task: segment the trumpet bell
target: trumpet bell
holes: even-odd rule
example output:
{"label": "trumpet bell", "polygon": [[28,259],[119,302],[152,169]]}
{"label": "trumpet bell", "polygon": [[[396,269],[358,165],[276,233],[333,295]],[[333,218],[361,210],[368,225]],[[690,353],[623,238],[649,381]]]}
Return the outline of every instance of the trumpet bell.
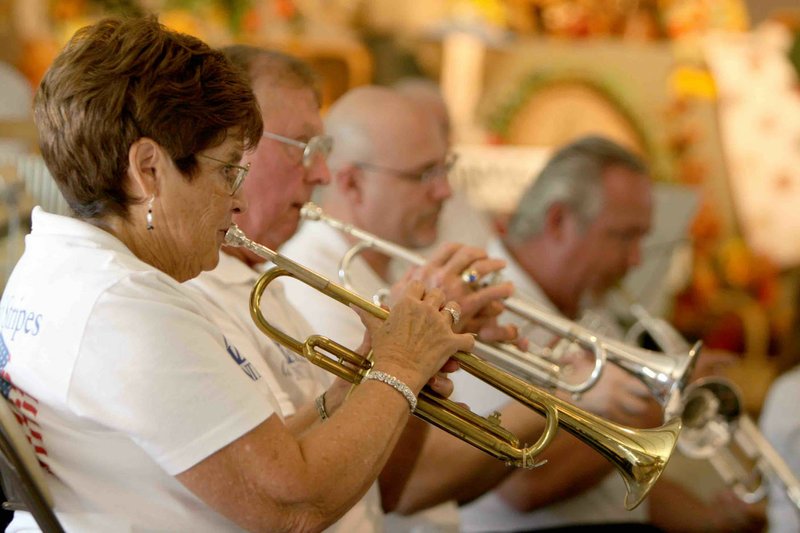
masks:
{"label": "trumpet bell", "polygon": [[618,463],[617,467],[626,486],[627,492],[625,502],[626,509],[632,510],[642,502],[663,472],[676,445],[682,426],[680,418],[675,418],[656,429],[637,430],[632,434],[624,433],[615,437],[622,443],[627,439],[625,452],[629,455],[624,463]]}
{"label": "trumpet bell", "polygon": [[701,380],[688,386],[684,393],[683,402],[674,412],[684,419],[686,430],[682,435],[678,445],[683,453],[692,458],[707,458],[723,480],[743,502],[750,504],[763,500],[767,493],[766,476],[771,477],[778,481],[791,501],[800,509],[800,481],[784,460],[761,433],[754,422],[742,409],[741,395],[733,383],[723,378],[714,377]]}
{"label": "trumpet bell", "polygon": [[673,414],[681,417],[684,423],[684,433],[679,443],[679,449],[689,457],[700,459],[707,459],[714,455],[722,447],[726,446],[730,443],[732,435],[731,429],[742,413],[740,397],[737,391],[726,381],[718,379],[700,381],[687,389],[682,400],[682,404],[673,408]]}

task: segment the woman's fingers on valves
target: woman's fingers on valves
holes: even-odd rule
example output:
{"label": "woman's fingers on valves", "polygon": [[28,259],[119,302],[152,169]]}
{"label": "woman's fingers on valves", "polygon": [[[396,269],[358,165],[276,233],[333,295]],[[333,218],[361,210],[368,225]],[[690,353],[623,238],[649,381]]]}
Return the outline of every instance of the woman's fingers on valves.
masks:
{"label": "woman's fingers on valves", "polygon": [[[350,304],[350,308],[358,315],[362,323],[365,327],[367,331],[366,336],[371,337],[372,333],[381,327],[383,321],[371,313],[360,308],[353,304]],[[365,344],[362,340],[362,346]]]}
{"label": "woman's fingers on valves", "polygon": [[425,294],[425,285],[421,281],[417,280],[410,280],[403,288],[401,292],[401,296],[405,296],[414,300],[421,300]]}
{"label": "woman's fingers on valves", "polygon": [[444,363],[439,372],[446,373],[451,373],[457,371],[460,367],[460,366],[457,360],[451,357]]}

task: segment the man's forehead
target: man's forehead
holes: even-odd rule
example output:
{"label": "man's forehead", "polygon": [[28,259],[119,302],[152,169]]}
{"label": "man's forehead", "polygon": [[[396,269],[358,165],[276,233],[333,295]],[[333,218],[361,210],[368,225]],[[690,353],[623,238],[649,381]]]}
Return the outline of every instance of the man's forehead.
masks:
{"label": "man's forehead", "polygon": [[446,157],[447,147],[445,143],[441,141],[438,132],[434,129],[427,129],[423,127],[396,128],[392,131],[388,131],[374,139],[375,152],[383,161],[401,163],[406,167],[411,168],[420,167],[440,162]]}

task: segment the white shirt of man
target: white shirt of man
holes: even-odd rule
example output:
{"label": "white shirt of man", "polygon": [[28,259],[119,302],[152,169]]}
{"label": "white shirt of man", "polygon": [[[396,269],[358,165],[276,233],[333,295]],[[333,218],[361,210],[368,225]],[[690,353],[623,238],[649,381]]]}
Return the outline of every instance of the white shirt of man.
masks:
{"label": "white shirt of man", "polygon": [[[241,352],[212,324],[190,293],[173,279],[138,259],[114,236],[85,222],[46,213],[37,207],[33,212],[33,232],[26,239],[26,249],[8,283],[1,302],[0,365],[5,382],[1,390],[24,417],[23,429],[27,432],[45,469],[57,516],[67,530],[86,531],[170,530],[177,531],[228,531],[240,529],[203,503],[174,478],[246,433],[278,410],[278,400],[258,388],[261,377],[253,368],[248,353]],[[17,512],[9,532],[34,527],[30,514]]]}
{"label": "white shirt of man", "polygon": [[[316,333],[331,337],[335,341],[352,348],[359,346],[364,336],[365,328],[356,314],[338,301],[332,299],[305,285],[295,282],[288,282],[284,285],[287,296],[292,302],[303,302],[301,312]],[[351,247],[340,232],[322,223],[308,222],[303,224],[298,232],[280,249],[281,253],[337,283],[341,283],[338,278],[338,267],[341,257]],[[368,299],[386,284],[369,266],[360,256],[351,263],[349,277],[354,284],[354,291]]]}
{"label": "white shirt of man", "polygon": [[[303,302],[301,311],[316,333],[325,335],[346,346],[353,348],[359,346],[363,338],[365,328],[356,314],[342,304],[305,285],[287,282],[285,288],[288,298],[294,302]],[[305,222],[296,235],[279,250],[285,255],[305,266],[338,283],[339,260],[351,246],[340,232],[322,223]],[[406,522],[400,517],[389,515],[386,521],[386,531],[413,531],[436,527],[438,531],[455,529],[458,518],[453,505],[446,504],[433,509],[413,521]],[[354,285],[353,289],[360,295],[368,299],[386,284],[361,257],[356,257],[351,264],[348,276]]]}
{"label": "white shirt of man", "polygon": [[[249,302],[252,289],[261,274],[240,260],[222,252],[216,269],[187,282],[188,286],[200,293],[199,297],[204,299],[206,312],[225,335],[248,353],[257,354],[252,356],[253,365],[267,378],[263,385],[273,392],[278,399],[284,416],[292,416],[300,406],[311,404],[332,382],[332,375],[315,366],[306,359],[274,341],[258,330],[250,315]],[[282,280],[277,280],[270,283],[262,296],[261,304],[262,312],[272,325],[298,340],[303,340],[314,332],[309,325],[285,297]],[[374,483],[365,496],[327,531],[364,533],[381,531],[383,518],[378,484]],[[265,270],[273,265],[264,263],[259,270]],[[290,281],[291,286],[298,283]]]}
{"label": "white shirt of man", "polygon": [[[624,483],[616,472],[611,472],[602,482],[580,495],[528,513],[519,512],[509,506],[493,490],[470,504],[460,508],[462,530],[467,532],[490,531],[515,531],[594,523],[645,522],[647,515],[647,507],[644,503],[632,511],[627,511],[623,504],[625,489]],[[500,409],[510,401],[508,397],[464,372],[458,372],[453,375],[455,386],[453,397],[456,401],[465,402],[475,412],[484,416]],[[488,256],[505,260],[508,264],[503,272],[504,279],[515,284],[515,297],[536,303],[546,310],[560,314],[543,292],[512,257],[498,239],[492,239],[487,248]],[[507,312],[500,319],[501,323],[508,322],[517,323],[522,336],[531,340],[532,344],[549,345],[554,335],[542,328],[519,322],[519,318]]]}
{"label": "white shirt of man", "polygon": [[[761,428],[765,436],[796,476],[800,479],[800,420],[795,411],[800,395],[800,367],[796,367],[776,380],[770,389],[760,419]],[[795,533],[800,530],[800,512],[787,495],[784,487],[777,479],[772,479],[770,485],[768,508],[769,533]]]}

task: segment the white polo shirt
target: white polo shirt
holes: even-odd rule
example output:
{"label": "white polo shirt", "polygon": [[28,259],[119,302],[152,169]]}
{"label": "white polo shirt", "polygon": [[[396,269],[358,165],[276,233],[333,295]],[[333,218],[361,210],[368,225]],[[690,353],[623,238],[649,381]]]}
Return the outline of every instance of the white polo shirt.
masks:
{"label": "white polo shirt", "polygon": [[[260,374],[253,368],[250,354],[239,351],[206,316],[191,294],[175,280],[138,259],[113,235],[79,220],[53,215],[36,208],[33,212],[33,231],[26,239],[26,249],[10,279],[0,302],[0,368],[8,384],[1,390],[25,415],[25,427],[35,446],[40,461],[52,474],[47,480],[55,500],[55,511],[67,530],[98,531],[159,530],[204,531],[238,530],[234,524],[205,505],[174,478],[257,426],[278,409],[278,401],[259,386]],[[9,531],[16,531],[33,523],[28,513],[17,513]]]}
{"label": "white polo shirt", "polygon": [[[312,364],[303,357],[278,344],[260,331],[251,318],[249,303],[251,290],[261,274],[243,262],[223,252],[220,256],[218,266],[212,271],[203,273],[195,279],[186,282],[186,286],[196,292],[204,304],[205,311],[222,332],[238,346],[250,353],[260,355],[252,358],[252,362],[264,376],[264,383],[277,398],[284,416],[292,416],[297,407],[311,402],[326,389],[320,383],[327,383],[331,379],[326,372]],[[309,335],[310,327],[286,299],[280,280],[276,280],[269,285],[261,298],[262,311],[267,319],[281,330],[297,339],[304,339]]]}
{"label": "white polo shirt", "polygon": [[[187,282],[187,286],[198,292],[198,297],[203,299],[205,309],[224,334],[249,354],[254,354],[251,361],[264,377],[263,383],[278,399],[284,416],[292,416],[301,406],[308,405],[332,383],[333,376],[269,338],[258,329],[250,315],[249,299],[252,289],[261,274],[238,259],[220,252],[220,260],[216,269]],[[312,328],[286,299],[282,280],[274,280],[264,292],[261,301],[262,312],[273,326],[301,341],[313,333]],[[383,520],[379,488],[376,481],[359,502],[327,531],[366,533],[383,531]],[[259,270],[270,268],[273,264],[261,264]],[[288,280],[286,285],[297,285],[296,280]]]}
{"label": "white polo shirt", "polygon": [[[288,299],[299,304],[304,317],[311,325],[315,332],[328,336],[340,343],[350,347],[358,347],[363,339],[365,328],[356,314],[342,304],[305,285],[287,281],[285,288]],[[307,222],[303,224],[298,232],[279,251],[301,264],[338,283],[338,267],[340,259],[351,246],[340,232],[324,224]],[[454,504],[443,504],[430,511],[430,516],[425,512],[408,521],[393,515],[386,516],[385,531],[390,532],[434,530],[443,531],[457,528],[458,515]],[[357,293],[368,299],[386,284],[360,256],[353,260],[349,274]]]}
{"label": "white polo shirt", "polygon": [[[647,501],[632,511],[627,511],[623,504],[625,492],[624,482],[616,472],[612,472],[597,485],[577,496],[527,513],[518,512],[511,507],[493,490],[471,503],[460,508],[462,530],[468,532],[529,530],[590,523],[643,522],[647,521]],[[499,410],[510,401],[508,397],[465,372],[458,372],[452,375],[455,383],[454,400],[467,403],[473,411],[484,416]],[[513,282],[515,286],[515,297],[534,302],[555,314],[560,314],[552,303],[508,252],[499,239],[493,239],[487,247],[488,256],[505,260],[508,264],[503,273],[505,280]],[[517,322],[520,328],[520,335],[530,339],[533,343],[544,346],[548,345],[553,337],[552,333],[534,325],[519,322],[519,318],[510,313],[504,313],[500,319],[500,323]]]}
{"label": "white polo shirt", "polygon": [[[796,367],[778,378],[771,387],[767,396],[761,416],[760,423],[763,433],[796,476],[800,477],[800,420],[795,411],[800,395],[800,367]],[[776,479],[771,479],[768,504],[769,533],[794,533],[800,530],[800,512],[788,497],[782,484]]]}

